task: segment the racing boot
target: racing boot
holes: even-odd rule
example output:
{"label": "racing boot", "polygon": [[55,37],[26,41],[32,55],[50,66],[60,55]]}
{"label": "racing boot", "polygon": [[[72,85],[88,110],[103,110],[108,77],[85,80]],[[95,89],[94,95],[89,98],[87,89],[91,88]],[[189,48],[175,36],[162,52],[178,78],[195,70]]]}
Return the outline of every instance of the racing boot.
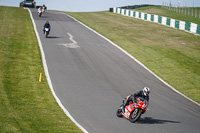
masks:
{"label": "racing boot", "polygon": [[122,108],[122,113],[125,113],[125,105],[123,105]]}

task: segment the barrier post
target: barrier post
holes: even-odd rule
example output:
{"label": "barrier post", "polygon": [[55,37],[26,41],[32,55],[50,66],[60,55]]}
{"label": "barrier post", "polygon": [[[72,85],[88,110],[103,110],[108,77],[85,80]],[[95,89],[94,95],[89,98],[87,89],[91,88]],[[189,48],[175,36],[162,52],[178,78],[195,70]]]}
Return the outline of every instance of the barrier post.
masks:
{"label": "barrier post", "polygon": [[42,73],[40,73],[39,80],[40,83],[42,80]]}

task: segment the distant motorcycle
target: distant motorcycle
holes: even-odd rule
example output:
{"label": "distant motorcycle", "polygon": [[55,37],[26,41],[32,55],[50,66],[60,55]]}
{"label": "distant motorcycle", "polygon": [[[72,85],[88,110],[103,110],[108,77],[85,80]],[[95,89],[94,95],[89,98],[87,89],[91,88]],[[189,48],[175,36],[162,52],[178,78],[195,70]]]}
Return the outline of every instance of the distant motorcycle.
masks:
{"label": "distant motorcycle", "polygon": [[42,11],[38,12],[39,17],[43,16],[42,15]]}
{"label": "distant motorcycle", "polygon": [[128,104],[125,108],[125,110],[123,114],[122,110],[124,102],[124,101],[123,99],[123,103],[117,111],[116,114],[118,117],[122,117],[123,116],[129,120],[131,120],[129,121],[133,123],[136,122],[141,116],[141,114],[144,114],[146,112],[147,108],[147,102],[148,104],[147,100],[141,97],[138,97],[136,102],[130,102],[129,105]]}
{"label": "distant motorcycle", "polygon": [[45,34],[46,39],[47,38],[49,34],[50,28],[44,28]]}

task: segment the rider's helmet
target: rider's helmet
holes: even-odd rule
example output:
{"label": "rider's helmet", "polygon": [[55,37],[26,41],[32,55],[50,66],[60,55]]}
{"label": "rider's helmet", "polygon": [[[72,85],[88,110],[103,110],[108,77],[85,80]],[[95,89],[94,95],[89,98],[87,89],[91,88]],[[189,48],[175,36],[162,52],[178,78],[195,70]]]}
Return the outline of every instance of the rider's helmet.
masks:
{"label": "rider's helmet", "polygon": [[49,24],[49,21],[46,21],[46,24]]}
{"label": "rider's helmet", "polygon": [[144,95],[147,96],[148,96],[150,92],[150,88],[148,87],[144,87],[143,90]]}

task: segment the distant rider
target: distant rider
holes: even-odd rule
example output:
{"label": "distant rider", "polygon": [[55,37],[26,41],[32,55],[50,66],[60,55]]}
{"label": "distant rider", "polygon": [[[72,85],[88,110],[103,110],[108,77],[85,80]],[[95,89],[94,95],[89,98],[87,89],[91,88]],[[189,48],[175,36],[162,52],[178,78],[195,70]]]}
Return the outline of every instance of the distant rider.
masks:
{"label": "distant rider", "polygon": [[43,34],[45,34],[45,28],[49,28],[49,32],[50,34],[51,27],[49,21],[46,21],[45,25],[44,23]]}
{"label": "distant rider", "polygon": [[43,4],[42,9],[44,13],[46,9],[46,6]]}
{"label": "distant rider", "polygon": [[144,87],[143,90],[141,90],[137,92],[126,97],[127,98],[124,103],[122,110],[124,112],[125,112],[125,108],[128,104],[129,106],[129,104],[132,100],[132,102],[138,101],[137,100],[138,97],[142,97],[148,101],[149,104],[149,98],[150,88],[146,87]]}
{"label": "distant rider", "polygon": [[38,9],[38,13],[42,13],[42,8],[40,6]]}

